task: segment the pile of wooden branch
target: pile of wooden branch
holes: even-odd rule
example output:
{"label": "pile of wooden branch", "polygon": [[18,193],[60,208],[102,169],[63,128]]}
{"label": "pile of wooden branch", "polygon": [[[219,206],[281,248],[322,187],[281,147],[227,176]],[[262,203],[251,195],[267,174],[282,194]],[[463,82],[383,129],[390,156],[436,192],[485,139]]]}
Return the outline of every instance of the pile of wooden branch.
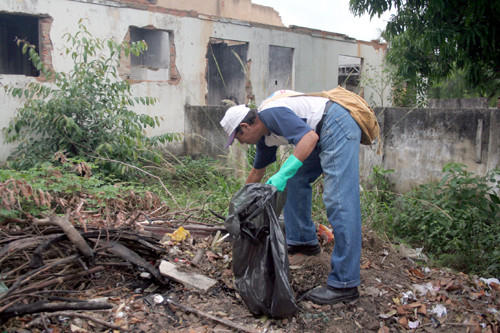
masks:
{"label": "pile of wooden branch", "polygon": [[[2,228],[0,242],[0,324],[13,317],[34,314],[45,316],[66,314],[71,311],[111,309],[112,305],[108,303],[86,299],[82,290],[86,283],[94,283],[110,272],[106,267],[117,267],[121,269],[140,270],[150,274],[156,283],[166,286],[169,281],[159,273],[158,269],[150,263],[161,257],[167,251],[161,246],[160,238],[152,233],[139,232],[131,229],[93,229],[79,230],[72,225],[67,216],[53,216],[43,220],[34,219],[29,227],[16,230]],[[98,323],[114,328],[113,323],[106,323],[94,318]],[[77,316],[86,316],[78,312],[72,312]]]}

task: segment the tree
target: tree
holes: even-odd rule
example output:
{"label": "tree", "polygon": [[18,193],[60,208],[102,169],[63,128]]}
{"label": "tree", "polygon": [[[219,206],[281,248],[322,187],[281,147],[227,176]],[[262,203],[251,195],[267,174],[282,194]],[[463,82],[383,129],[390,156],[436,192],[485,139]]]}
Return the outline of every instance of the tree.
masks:
{"label": "tree", "polygon": [[[365,70],[361,73],[360,84],[362,87],[366,86],[371,88],[377,96],[380,101],[380,104],[376,104],[376,106],[384,107],[384,100],[387,96],[386,97],[387,90],[389,90],[391,86],[391,76],[390,69],[385,66],[385,62],[377,69],[374,65],[368,64],[365,66]],[[373,95],[371,98],[372,102],[374,100]]]}
{"label": "tree", "polygon": [[414,87],[420,93],[424,93],[429,85],[441,81],[456,72],[463,71],[468,87],[478,89],[483,96],[492,97],[500,88],[500,31],[498,21],[500,14],[500,1],[486,0],[350,0],[350,9],[356,15],[369,14],[372,18],[394,8],[397,12],[391,18],[386,27],[387,37],[390,46],[387,55],[387,61],[395,67],[395,75],[405,81],[409,87]]}
{"label": "tree", "polygon": [[[175,135],[168,133],[160,136],[148,137],[145,131],[148,127],[155,128],[159,123],[159,119],[145,114],[139,114],[130,109],[137,103],[147,105],[155,104],[156,100],[150,97],[132,97],[129,82],[119,77],[120,58],[132,54],[137,56],[148,47],[144,42],[130,43],[118,43],[111,39],[105,40],[93,38],[80,20],[78,33],[65,35],[68,46],[65,53],[73,59],[73,68],[68,72],[56,72],[44,63],[36,51],[34,46],[23,40],[18,41],[24,53],[28,52],[30,60],[50,84],[33,82],[22,88],[6,86],[5,90],[13,96],[24,100],[24,105],[17,112],[4,131],[7,142],[20,143],[8,159],[13,167],[23,169],[38,165],[52,158],[56,152],[63,152],[69,157],[81,158],[87,161],[94,161],[102,166],[103,171],[124,173],[128,164],[135,165],[148,161],[161,162],[161,156],[156,147],[161,143],[175,139]],[[116,160],[124,163],[109,163],[110,160]]]}

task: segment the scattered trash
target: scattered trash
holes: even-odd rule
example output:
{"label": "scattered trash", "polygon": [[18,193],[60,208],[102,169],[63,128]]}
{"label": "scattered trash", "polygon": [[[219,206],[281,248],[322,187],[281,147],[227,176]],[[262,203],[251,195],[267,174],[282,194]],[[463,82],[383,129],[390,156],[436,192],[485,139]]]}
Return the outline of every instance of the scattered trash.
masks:
{"label": "scattered trash", "polygon": [[153,298],[154,302],[158,304],[160,304],[164,301],[164,297],[162,295],[158,294],[156,294]]}
{"label": "scattered trash", "polygon": [[499,311],[497,309],[493,308],[489,308],[488,307],[487,312],[491,313],[495,315],[499,313]]}
{"label": "scattered trash", "polygon": [[420,260],[427,261],[428,257],[423,253],[422,254],[423,248],[418,248],[414,249],[407,247],[402,244],[401,244],[399,249],[402,256],[403,256],[410,259]]}
{"label": "scattered trash", "polygon": [[413,292],[414,291],[409,291],[405,293],[404,292],[400,300],[401,304],[407,304],[411,301],[416,300],[416,298]]}
{"label": "scattered trash", "polygon": [[334,240],[334,236],[332,231],[327,226],[318,223],[316,226],[317,232],[318,237],[326,243],[329,243]]}
{"label": "scattered trash", "polygon": [[411,329],[415,329],[419,327],[420,323],[418,320],[416,321],[408,321],[408,327]]}
{"label": "scattered trash", "polygon": [[147,272],[142,272],[140,275],[141,278],[150,279],[151,277],[151,273]]}
{"label": "scattered trash", "polygon": [[425,284],[413,284],[413,286],[412,286],[415,292],[421,296],[424,297],[430,292],[431,295],[436,295],[436,291],[433,286],[432,283],[429,282]]}
{"label": "scattered trash", "polygon": [[191,272],[178,271],[176,265],[167,261],[162,260],[160,265],[159,270],[161,274],[170,278],[186,286],[205,292],[214,287],[217,281],[203,275],[197,273]]}
{"label": "scattered trash", "polygon": [[397,314],[397,310],[393,309],[395,310],[392,310],[384,314],[380,314],[379,317],[383,319],[388,319],[392,317]]}
{"label": "scattered trash", "polygon": [[495,278],[491,278],[487,279],[483,278],[480,278],[480,282],[481,281],[487,284],[490,289],[494,289],[498,291],[500,291],[499,285],[500,287],[500,283],[499,279]]}
{"label": "scattered trash", "polygon": [[175,257],[174,262],[183,264],[187,264],[191,263],[186,259],[182,259],[176,258]]}
{"label": "scattered trash", "polygon": [[169,236],[174,243],[175,244],[179,242],[183,241],[189,237],[190,235],[189,231],[188,231],[182,227],[180,227],[177,229],[172,233],[168,233],[165,235]]}
{"label": "scattered trash", "polygon": [[431,311],[439,317],[437,318],[441,318],[444,314],[445,317],[447,314],[447,308],[440,304],[438,304],[434,306]]}

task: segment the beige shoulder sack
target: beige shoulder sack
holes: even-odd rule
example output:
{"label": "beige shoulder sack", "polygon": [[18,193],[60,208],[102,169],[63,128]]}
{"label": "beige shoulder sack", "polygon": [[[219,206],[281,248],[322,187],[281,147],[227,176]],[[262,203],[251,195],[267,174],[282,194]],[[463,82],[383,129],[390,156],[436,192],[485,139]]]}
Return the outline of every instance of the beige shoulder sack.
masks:
{"label": "beige shoulder sack", "polygon": [[360,144],[367,145],[371,145],[376,138],[380,139],[380,128],[377,119],[373,110],[362,97],[340,86],[332,90],[313,93],[297,93],[289,92],[274,96],[264,101],[261,107],[269,102],[270,102],[279,98],[303,96],[314,96],[327,98],[347,109],[360,127],[362,132]]}

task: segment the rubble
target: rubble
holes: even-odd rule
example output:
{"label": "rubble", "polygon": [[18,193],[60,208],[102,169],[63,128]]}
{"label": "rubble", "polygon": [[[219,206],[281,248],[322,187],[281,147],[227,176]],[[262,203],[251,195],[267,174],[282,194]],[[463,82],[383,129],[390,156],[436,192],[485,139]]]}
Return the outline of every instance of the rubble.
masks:
{"label": "rubble", "polygon": [[[59,332],[63,331],[88,332],[130,331],[187,333],[194,332],[404,332],[473,332],[494,333],[499,331],[500,315],[498,311],[500,296],[496,279],[467,275],[444,268],[432,267],[430,262],[407,257],[391,244],[378,238],[373,231],[364,228],[363,241],[360,298],[352,303],[319,306],[303,299],[303,295],[312,288],[325,282],[330,269],[330,256],[334,243],[321,242],[322,253],[307,259],[290,272],[290,280],[299,308],[295,315],[284,318],[251,315],[233,286],[232,265],[232,246],[219,224],[202,223],[197,218],[192,220],[155,222],[151,225],[136,221],[114,228],[97,227],[87,222],[84,229],[73,222],[74,230],[78,232],[92,251],[92,256],[85,255],[57,224],[26,224],[24,228],[15,227],[17,222],[0,224],[0,330],[7,332]],[[189,235],[176,240],[163,238],[166,233],[172,233],[182,225]],[[166,266],[188,275],[181,279],[171,274],[164,276]],[[204,285],[197,280],[191,280],[194,275],[209,283]]]}

